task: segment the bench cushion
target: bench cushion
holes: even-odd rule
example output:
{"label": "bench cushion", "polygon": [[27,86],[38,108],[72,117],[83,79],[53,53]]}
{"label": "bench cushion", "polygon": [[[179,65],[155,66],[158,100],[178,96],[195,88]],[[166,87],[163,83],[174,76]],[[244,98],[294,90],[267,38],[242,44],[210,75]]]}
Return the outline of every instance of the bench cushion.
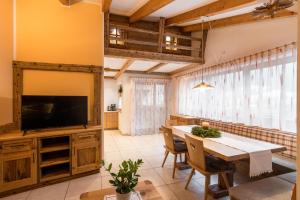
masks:
{"label": "bench cushion", "polygon": [[292,173],[288,173],[277,176],[279,178],[287,181],[291,183],[296,184],[296,175],[297,177],[296,172],[290,172]]}
{"label": "bench cushion", "polygon": [[269,178],[268,178],[253,182],[251,182],[244,184],[231,188],[230,189],[229,194],[230,192],[230,197],[235,200],[289,200],[291,199],[293,187],[294,185],[291,183],[276,177],[271,177]]}

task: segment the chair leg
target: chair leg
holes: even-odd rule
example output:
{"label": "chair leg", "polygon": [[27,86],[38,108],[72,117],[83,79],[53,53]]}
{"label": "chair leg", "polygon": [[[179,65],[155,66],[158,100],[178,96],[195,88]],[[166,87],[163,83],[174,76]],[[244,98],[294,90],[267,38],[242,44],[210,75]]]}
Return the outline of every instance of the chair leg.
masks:
{"label": "chair leg", "polygon": [[165,155],[162,165],[163,168],[164,166],[164,165],[168,156],[169,152],[168,150],[165,151]]}
{"label": "chair leg", "polygon": [[210,176],[208,175],[206,176],[205,177],[205,188],[204,199],[207,200],[208,198],[208,188],[210,184]]}
{"label": "chair leg", "polygon": [[231,188],[230,187],[229,180],[228,182],[227,174],[224,172],[222,172],[221,175],[225,183],[227,189]]}
{"label": "chair leg", "polygon": [[182,162],[182,154],[180,152],[180,162]]}
{"label": "chair leg", "polygon": [[175,176],[175,172],[177,164],[177,154],[175,154],[174,157],[174,162],[173,169],[173,173],[172,178],[176,177]]}
{"label": "chair leg", "polygon": [[187,182],[185,186],[185,189],[187,189],[190,182],[195,172],[195,170],[193,167],[192,169]]}

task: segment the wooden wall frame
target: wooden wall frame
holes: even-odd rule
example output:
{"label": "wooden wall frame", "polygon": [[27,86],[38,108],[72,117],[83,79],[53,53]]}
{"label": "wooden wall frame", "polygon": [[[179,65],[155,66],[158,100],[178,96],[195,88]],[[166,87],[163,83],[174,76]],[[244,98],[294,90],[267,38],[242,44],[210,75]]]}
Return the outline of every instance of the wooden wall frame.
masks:
{"label": "wooden wall frame", "polygon": [[20,129],[21,121],[21,97],[23,93],[23,70],[40,70],[53,71],[74,72],[93,73],[94,77],[94,91],[93,114],[93,119],[89,122],[93,125],[101,125],[102,120],[103,116],[101,113],[103,101],[103,75],[104,71],[102,66],[88,65],[63,64],[58,64],[35,62],[13,61],[13,123],[16,129]]}

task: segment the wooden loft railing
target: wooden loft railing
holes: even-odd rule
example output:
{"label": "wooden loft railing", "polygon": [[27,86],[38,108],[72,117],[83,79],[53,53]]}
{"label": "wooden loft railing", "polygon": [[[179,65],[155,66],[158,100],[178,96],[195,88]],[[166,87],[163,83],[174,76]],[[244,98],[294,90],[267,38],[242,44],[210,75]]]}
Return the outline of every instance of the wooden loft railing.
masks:
{"label": "wooden loft railing", "polygon": [[[127,17],[110,14],[106,13],[105,18],[105,55],[112,56],[157,60],[161,62],[166,62],[170,61],[175,62],[203,63],[202,54],[202,38],[191,37],[191,33],[186,33],[182,32],[180,27],[165,27],[164,24],[165,21],[162,17],[159,22],[140,21],[133,23],[129,23],[129,18]],[[166,41],[167,37],[170,41]],[[204,37],[206,40],[206,33]]]}

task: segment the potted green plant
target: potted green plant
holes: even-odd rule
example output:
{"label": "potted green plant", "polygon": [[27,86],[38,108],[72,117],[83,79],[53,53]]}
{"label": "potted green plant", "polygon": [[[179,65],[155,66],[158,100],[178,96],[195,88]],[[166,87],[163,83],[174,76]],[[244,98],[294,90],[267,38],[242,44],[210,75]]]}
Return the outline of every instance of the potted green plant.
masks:
{"label": "potted green plant", "polygon": [[125,160],[119,165],[119,169],[118,172],[112,172],[112,163],[109,164],[108,167],[105,167],[105,163],[106,162],[102,161],[103,167],[104,165],[105,170],[109,172],[112,178],[109,182],[113,186],[116,188],[116,199],[119,200],[130,200],[132,193],[134,189],[138,183],[138,179],[140,176],[137,172],[139,168],[143,163],[142,159],[138,159],[137,161],[132,161],[130,158],[129,160]]}

